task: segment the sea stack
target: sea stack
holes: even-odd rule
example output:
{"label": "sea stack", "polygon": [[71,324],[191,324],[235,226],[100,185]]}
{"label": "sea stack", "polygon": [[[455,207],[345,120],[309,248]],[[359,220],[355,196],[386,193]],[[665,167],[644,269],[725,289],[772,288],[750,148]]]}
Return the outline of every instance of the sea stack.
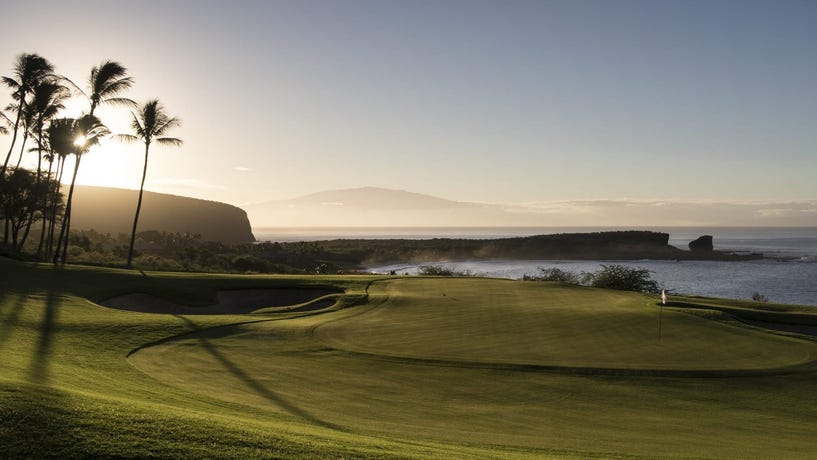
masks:
{"label": "sea stack", "polygon": [[713,252],[713,237],[710,235],[704,235],[691,242],[688,245],[691,252],[698,253],[709,253]]}

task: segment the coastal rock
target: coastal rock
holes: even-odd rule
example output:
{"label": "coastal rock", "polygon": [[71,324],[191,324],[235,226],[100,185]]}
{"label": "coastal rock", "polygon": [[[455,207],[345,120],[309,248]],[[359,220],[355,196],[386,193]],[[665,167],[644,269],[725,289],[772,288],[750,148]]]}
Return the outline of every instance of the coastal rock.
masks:
{"label": "coastal rock", "polygon": [[713,252],[713,237],[710,235],[704,235],[689,243],[689,248],[691,252]]}
{"label": "coastal rock", "polygon": [[[200,234],[203,241],[212,241],[230,244],[241,243],[250,243],[255,241],[246,212],[239,208],[228,204],[160,193],[145,191],[138,232],[151,231],[172,232]],[[133,190],[87,186],[77,186],[75,190],[71,227],[78,230],[93,230],[114,235],[121,233],[130,234],[138,195],[138,190]]]}

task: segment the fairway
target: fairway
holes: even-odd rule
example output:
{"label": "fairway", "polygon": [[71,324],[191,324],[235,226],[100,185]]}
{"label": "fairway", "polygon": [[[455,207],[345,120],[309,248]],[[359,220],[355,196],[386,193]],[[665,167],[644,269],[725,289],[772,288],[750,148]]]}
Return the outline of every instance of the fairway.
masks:
{"label": "fairway", "polygon": [[[39,456],[48,450],[61,457],[96,456],[497,458],[656,458],[813,458],[817,423],[816,341],[746,326],[721,312],[705,309],[658,308],[655,296],[550,283],[471,278],[277,277],[145,273],[74,267],[62,270],[0,261],[7,275],[0,298],[0,440],[16,456]],[[97,305],[107,299],[138,293],[151,296],[150,312],[163,302],[195,308],[220,303],[224,292],[261,294],[271,289],[314,308],[291,308],[273,305],[245,315],[161,314],[121,310]],[[712,307],[767,315],[751,305],[711,300]],[[768,314],[813,317],[807,309],[772,305]]]}

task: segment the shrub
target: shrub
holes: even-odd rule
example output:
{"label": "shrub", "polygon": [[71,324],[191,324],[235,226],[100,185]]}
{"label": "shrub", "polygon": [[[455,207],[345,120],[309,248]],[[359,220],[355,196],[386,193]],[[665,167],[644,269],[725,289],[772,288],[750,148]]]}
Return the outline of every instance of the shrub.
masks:
{"label": "shrub", "polygon": [[765,303],[769,301],[768,297],[756,291],[752,294],[752,300],[753,300],[760,303]]}
{"label": "shrub", "polygon": [[455,276],[455,272],[449,268],[437,265],[422,265],[418,267],[418,274],[426,276]]}
{"label": "shrub", "polygon": [[418,267],[418,275],[427,276],[471,277],[478,276],[477,274],[469,270],[463,271],[457,271],[450,268],[437,265],[422,265]]}
{"label": "shrub", "polygon": [[250,255],[239,255],[231,259],[231,265],[233,269],[242,272],[265,272],[268,267],[268,263],[263,259]]}
{"label": "shrub", "polygon": [[574,284],[581,284],[580,275],[573,272],[562,270],[558,268],[550,268],[538,267],[539,272],[538,275],[524,275],[523,280],[534,281],[553,281]]}
{"label": "shrub", "polygon": [[655,293],[660,292],[660,288],[657,282],[651,279],[650,271],[642,268],[633,268],[621,265],[614,264],[612,265],[602,265],[602,269],[592,274],[589,278],[589,284],[594,287],[609,289],[634,291],[638,292]]}

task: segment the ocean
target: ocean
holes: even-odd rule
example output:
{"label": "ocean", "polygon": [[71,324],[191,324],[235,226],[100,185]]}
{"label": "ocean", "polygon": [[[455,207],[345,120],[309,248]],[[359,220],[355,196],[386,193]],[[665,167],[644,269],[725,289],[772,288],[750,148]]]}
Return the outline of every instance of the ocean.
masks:
{"label": "ocean", "polygon": [[[650,270],[653,278],[664,288],[677,293],[749,300],[756,291],[774,302],[817,306],[817,227],[653,227],[649,228],[573,227],[552,227],[526,228],[322,228],[254,229],[257,239],[273,241],[310,241],[343,238],[403,238],[418,239],[441,238],[461,238],[484,239],[544,234],[626,230],[652,230],[670,234],[669,244],[686,250],[689,242],[702,235],[712,235],[715,250],[739,253],[763,253],[768,259],[738,262],[641,260],[637,261],[599,261],[499,260],[456,262],[426,261],[461,271],[468,271],[486,276],[517,279],[526,274],[536,274],[539,267],[556,268],[577,272],[590,272],[598,270],[602,264],[616,263]],[[414,274],[422,262],[368,267],[369,272],[381,273],[395,272]]]}

